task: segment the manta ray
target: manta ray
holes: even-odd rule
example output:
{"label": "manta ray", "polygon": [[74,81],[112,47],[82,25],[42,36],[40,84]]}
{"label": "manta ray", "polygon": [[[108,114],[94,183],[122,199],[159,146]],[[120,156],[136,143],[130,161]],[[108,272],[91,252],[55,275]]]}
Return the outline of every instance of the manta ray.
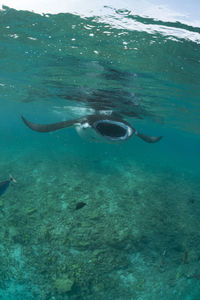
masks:
{"label": "manta ray", "polygon": [[50,132],[73,126],[77,131],[81,137],[84,137],[91,140],[108,142],[109,143],[116,143],[123,142],[135,135],[144,141],[148,143],[154,143],[159,141],[163,136],[156,137],[147,135],[137,131],[133,126],[118,115],[103,115],[96,113],[98,114],[88,115],[75,119],[48,124],[39,124],[33,123],[24,118],[24,116],[21,116],[24,123],[31,129],[38,132]]}

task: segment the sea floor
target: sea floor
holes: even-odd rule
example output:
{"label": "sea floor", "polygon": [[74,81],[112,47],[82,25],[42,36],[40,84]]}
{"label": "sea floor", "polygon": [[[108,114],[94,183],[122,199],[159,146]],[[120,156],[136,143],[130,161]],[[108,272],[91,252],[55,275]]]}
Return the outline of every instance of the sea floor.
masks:
{"label": "sea floor", "polygon": [[[17,183],[13,183],[0,199],[0,299],[31,300],[89,299],[142,300],[168,300],[172,299],[189,300],[200,300],[200,207],[199,203],[200,185],[199,180],[189,174],[176,171],[166,167],[155,169],[133,160],[121,163],[115,157],[102,160],[71,155],[59,155],[52,153],[48,157],[43,153],[17,151],[13,157],[9,152],[2,153],[0,165],[1,181],[10,173],[16,177]],[[85,202],[86,206],[76,210],[77,202]]]}

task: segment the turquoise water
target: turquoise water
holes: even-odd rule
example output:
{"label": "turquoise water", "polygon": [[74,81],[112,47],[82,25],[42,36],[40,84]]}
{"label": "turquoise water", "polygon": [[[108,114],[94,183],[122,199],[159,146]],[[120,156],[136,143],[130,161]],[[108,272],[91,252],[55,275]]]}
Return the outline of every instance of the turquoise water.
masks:
{"label": "turquoise water", "polygon": [[[68,299],[100,299],[131,300],[165,299],[196,300],[200,298],[199,286],[200,268],[200,201],[200,157],[199,80],[200,76],[199,57],[199,28],[179,23],[165,22],[133,15],[126,11],[110,11],[109,22],[96,17],[85,17],[71,14],[41,15],[35,13],[4,8],[0,13],[0,69],[0,118],[1,122],[0,131],[1,140],[0,157],[0,182],[6,180],[11,173],[16,180],[0,198],[0,295],[1,299],[53,300]],[[32,131],[26,127],[20,118],[22,114],[32,121],[39,123],[57,122],[79,117],[98,110],[118,113],[138,130],[146,134],[164,137],[159,143],[149,144],[134,136],[123,144],[92,143],[80,138],[72,127],[45,134]],[[85,206],[79,210],[75,209],[78,202],[86,202]]]}

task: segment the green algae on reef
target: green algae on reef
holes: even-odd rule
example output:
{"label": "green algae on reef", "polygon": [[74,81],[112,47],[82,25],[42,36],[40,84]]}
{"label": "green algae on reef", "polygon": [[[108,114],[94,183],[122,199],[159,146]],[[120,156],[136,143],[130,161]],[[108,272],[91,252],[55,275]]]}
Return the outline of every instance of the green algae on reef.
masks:
{"label": "green algae on reef", "polygon": [[71,291],[72,287],[74,283],[74,280],[68,278],[68,275],[63,275],[62,277],[55,280],[55,288],[57,291],[57,292],[62,294],[67,292]]}

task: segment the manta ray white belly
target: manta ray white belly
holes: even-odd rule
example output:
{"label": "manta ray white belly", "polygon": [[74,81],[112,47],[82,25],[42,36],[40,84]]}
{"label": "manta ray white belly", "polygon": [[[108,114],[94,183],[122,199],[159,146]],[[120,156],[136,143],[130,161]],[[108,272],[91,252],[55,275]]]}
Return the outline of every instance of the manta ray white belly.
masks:
{"label": "manta ray white belly", "polygon": [[105,138],[104,138],[95,131],[89,124],[90,123],[84,123],[82,124],[77,124],[75,127],[76,130],[80,137],[88,141],[97,142],[105,142]]}

